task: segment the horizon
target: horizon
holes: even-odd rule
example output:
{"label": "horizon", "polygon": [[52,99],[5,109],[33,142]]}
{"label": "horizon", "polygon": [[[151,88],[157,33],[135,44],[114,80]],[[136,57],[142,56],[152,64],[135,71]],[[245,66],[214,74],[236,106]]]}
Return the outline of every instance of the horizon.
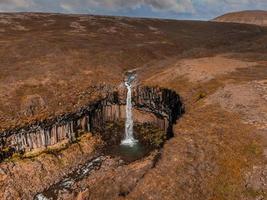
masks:
{"label": "horizon", "polygon": [[267,11],[267,3],[262,0],[240,0],[237,4],[237,0],[167,0],[163,1],[159,0],[134,0],[130,1],[116,0],[104,0],[100,1],[92,0],[80,0],[73,2],[69,0],[3,0],[0,3],[0,13],[45,13],[68,14],[78,14],[104,16],[119,16],[123,17],[146,18],[167,19],[180,20],[198,20],[205,21],[210,20],[227,13],[253,10],[254,11]]}
{"label": "horizon", "polygon": [[91,16],[116,17],[134,18],[139,19],[156,19],[181,21],[210,21],[216,18],[226,14],[238,12],[267,12],[267,10],[239,10],[241,11],[236,11],[232,12],[224,13],[223,14],[210,19],[197,19],[191,18],[193,19],[187,18],[168,18],[153,16],[138,16],[120,15],[102,14],[94,13],[96,14],[88,13],[72,13],[58,12],[54,12],[36,11],[23,11],[5,12],[0,12],[0,14],[46,14],[65,15],[86,15]]}

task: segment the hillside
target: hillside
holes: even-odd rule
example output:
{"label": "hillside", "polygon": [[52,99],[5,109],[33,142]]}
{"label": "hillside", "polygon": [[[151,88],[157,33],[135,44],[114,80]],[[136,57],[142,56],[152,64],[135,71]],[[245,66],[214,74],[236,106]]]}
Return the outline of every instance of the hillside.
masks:
{"label": "hillside", "polygon": [[[18,13],[16,14],[0,14],[0,56],[0,67],[1,71],[0,78],[0,118],[2,122],[0,128],[7,127],[42,116],[43,117],[76,109],[87,103],[92,96],[91,91],[87,91],[89,86],[101,83],[112,84],[120,84],[124,71],[134,68],[145,69],[148,73],[155,68],[173,57],[178,58],[208,56],[219,52],[224,53],[230,51],[246,51],[246,47],[257,51],[261,50],[263,43],[259,42],[265,35],[265,30],[245,25],[221,24],[216,24],[209,22],[180,21],[97,16],[26,13]],[[255,46],[249,45],[251,40]]]}
{"label": "hillside", "polygon": [[[247,200],[262,199],[266,198],[267,170],[267,113],[267,27],[244,24],[205,22],[83,15],[73,15],[34,13],[6,13],[0,15],[0,132],[11,129],[15,136],[8,141],[21,142],[15,128],[29,124],[34,121],[48,123],[44,134],[58,127],[57,120],[51,125],[48,118],[73,111],[79,112],[81,107],[99,98],[102,85],[115,86],[122,86],[126,70],[136,69],[138,83],[148,86],[148,91],[158,91],[159,87],[171,90],[180,95],[186,111],[176,122],[169,113],[173,125],[173,137],[167,140],[155,157],[148,156],[129,164],[122,163],[120,159],[111,157],[105,160],[103,166],[99,166],[83,179],[76,182],[73,190],[64,190],[60,199],[142,199],[169,200],[173,199],[200,200],[212,199],[221,200]],[[98,134],[86,134],[85,140],[78,140],[58,149],[49,148],[41,151],[41,155],[35,152],[27,156],[15,153],[13,157],[0,163],[0,199],[32,199],[37,194],[52,186],[89,159],[95,158],[95,146],[100,139]],[[144,93],[144,99],[151,104],[162,102],[162,98]],[[105,132],[114,139],[117,135],[114,128]],[[168,98],[168,110],[172,110],[172,99]],[[3,135],[1,145],[5,145],[5,139]],[[171,93],[166,93],[163,97],[169,97]],[[68,128],[62,130],[74,131]],[[83,122],[78,122],[81,127]]]}
{"label": "hillside", "polygon": [[225,14],[214,19],[213,21],[220,22],[230,22],[235,23],[252,24],[262,26],[267,26],[267,11],[256,11],[250,10],[252,11],[245,11],[229,13]]}

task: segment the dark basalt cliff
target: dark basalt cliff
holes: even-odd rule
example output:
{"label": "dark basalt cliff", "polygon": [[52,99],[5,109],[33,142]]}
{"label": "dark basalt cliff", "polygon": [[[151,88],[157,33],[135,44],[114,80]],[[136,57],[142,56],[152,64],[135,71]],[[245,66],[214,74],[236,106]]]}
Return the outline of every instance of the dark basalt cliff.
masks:
{"label": "dark basalt cliff", "polygon": [[[95,129],[101,127],[106,121],[112,121],[123,120],[125,116],[123,109],[125,105],[125,91],[109,91],[103,99],[91,104],[87,105],[72,113],[67,113],[54,118],[32,123],[24,127],[20,127],[0,133],[0,148],[1,146],[0,161],[10,156],[16,152],[25,152],[54,145],[64,140],[71,142],[75,141],[81,134],[88,132],[94,132]],[[153,113],[156,117],[156,119],[153,123],[166,131],[167,137],[172,137],[172,126],[184,111],[181,99],[177,93],[168,89],[153,87],[136,87],[133,91],[133,103],[134,109],[140,110],[144,112]]]}

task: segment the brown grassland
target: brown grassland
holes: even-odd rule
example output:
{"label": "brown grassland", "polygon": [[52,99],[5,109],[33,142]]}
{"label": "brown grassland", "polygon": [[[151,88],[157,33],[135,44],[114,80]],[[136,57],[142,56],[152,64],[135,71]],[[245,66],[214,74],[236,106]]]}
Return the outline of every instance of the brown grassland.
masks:
{"label": "brown grassland", "polygon": [[[210,22],[149,19],[97,16],[24,13],[0,15],[0,130],[20,125],[35,120],[74,110],[99,97],[98,91],[93,86],[100,84],[120,85],[127,70],[137,68],[139,83],[147,85],[156,85],[172,89],[182,96],[186,109],[185,114],[177,123],[174,130],[175,136],[164,145],[161,157],[157,164],[143,175],[139,176],[137,184],[127,193],[126,198],[131,199],[241,200],[267,199],[267,67],[267,28],[254,25]],[[93,194],[105,195],[114,186],[108,181],[94,182],[94,188],[83,193],[85,197],[99,197]],[[125,198],[112,193],[108,199]],[[6,180],[0,177],[1,185]]]}

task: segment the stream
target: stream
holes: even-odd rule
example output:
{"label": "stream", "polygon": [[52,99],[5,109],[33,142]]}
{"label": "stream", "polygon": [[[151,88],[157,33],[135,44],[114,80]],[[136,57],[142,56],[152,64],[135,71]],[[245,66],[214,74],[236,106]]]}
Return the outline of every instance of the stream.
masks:
{"label": "stream", "polygon": [[35,196],[34,200],[56,200],[60,191],[65,191],[63,190],[71,191],[72,189],[72,185],[74,185],[74,183],[79,181],[85,178],[91,174],[94,171],[98,170],[101,166],[102,162],[105,160],[105,156],[99,156],[89,161],[84,165],[80,168],[71,173],[64,178],[59,182],[51,186],[46,190],[44,192],[40,193]]}

